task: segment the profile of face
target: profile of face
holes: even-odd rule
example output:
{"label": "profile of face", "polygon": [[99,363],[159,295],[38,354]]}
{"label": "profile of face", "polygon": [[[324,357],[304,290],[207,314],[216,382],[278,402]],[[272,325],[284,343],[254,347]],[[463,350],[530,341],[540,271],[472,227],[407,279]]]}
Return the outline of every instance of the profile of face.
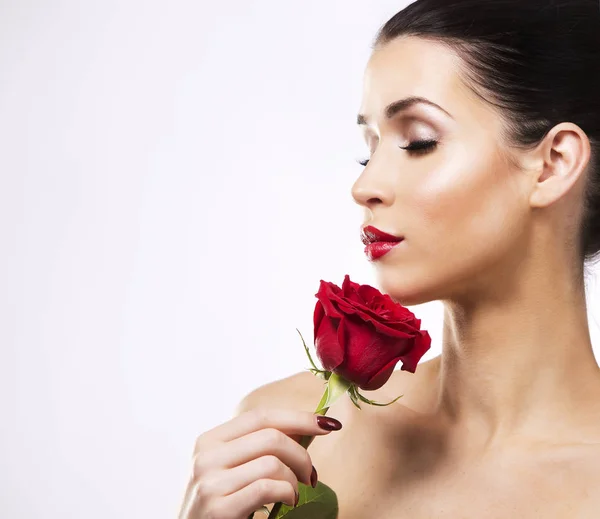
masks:
{"label": "profile of face", "polygon": [[[367,65],[358,120],[370,153],[370,159],[352,187],[352,196],[365,210],[364,226],[369,225],[405,240],[374,262],[380,289],[402,304],[413,305],[433,300],[471,297],[480,290],[490,290],[495,268],[504,264],[526,240],[527,220],[529,216],[528,185],[509,157],[502,135],[504,127],[497,110],[466,87],[460,58],[448,48],[438,43],[414,37],[401,37],[375,49]],[[423,98],[430,102],[406,103],[401,101],[413,97]]]}

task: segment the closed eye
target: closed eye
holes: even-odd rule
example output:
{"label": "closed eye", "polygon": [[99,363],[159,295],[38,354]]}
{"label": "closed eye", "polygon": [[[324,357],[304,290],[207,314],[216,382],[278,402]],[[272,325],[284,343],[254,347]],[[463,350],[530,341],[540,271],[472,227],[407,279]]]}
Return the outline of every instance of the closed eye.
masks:
{"label": "closed eye", "polygon": [[[423,155],[428,153],[436,148],[439,142],[435,140],[421,140],[411,142],[408,146],[404,147],[401,146],[400,149],[407,151],[411,154],[416,155]],[[359,160],[358,162],[361,166],[365,167],[369,164],[369,159]]]}
{"label": "closed eye", "polygon": [[411,142],[408,146],[404,147],[399,147],[402,149],[408,151],[412,153],[423,154],[423,152],[428,152],[436,147],[439,141],[433,140],[421,140],[419,141],[415,141]]}

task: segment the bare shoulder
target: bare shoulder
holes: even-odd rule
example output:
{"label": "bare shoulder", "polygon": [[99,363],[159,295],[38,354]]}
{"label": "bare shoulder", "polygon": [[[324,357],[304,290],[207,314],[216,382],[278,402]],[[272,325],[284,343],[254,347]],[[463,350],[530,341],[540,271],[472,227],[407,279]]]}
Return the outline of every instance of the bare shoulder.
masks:
{"label": "bare shoulder", "polygon": [[[236,415],[249,410],[264,407],[281,407],[313,412],[324,392],[326,382],[308,371],[302,371],[283,378],[263,384],[244,396],[235,409]],[[407,405],[414,404],[420,407],[420,402],[428,397],[420,388],[428,385],[432,378],[436,376],[439,365],[439,357],[420,363],[415,373],[399,370],[395,370],[388,382],[380,389],[364,393],[368,398],[381,401],[390,401],[400,394],[406,394],[402,401]]]}
{"label": "bare shoulder", "polygon": [[280,407],[313,412],[325,389],[325,381],[306,371],[302,371],[278,380],[272,381],[262,385],[253,390],[242,398],[235,410],[236,415],[252,409],[263,407]]}
{"label": "bare shoulder", "polygon": [[438,375],[441,357],[436,357],[420,363],[414,373],[407,371],[395,370],[387,383],[378,390],[366,393],[365,396],[373,400],[380,401],[389,401],[401,395],[404,395],[400,402],[403,407],[411,408],[415,411],[428,408],[432,403],[437,395],[430,390],[435,387],[434,382]]}

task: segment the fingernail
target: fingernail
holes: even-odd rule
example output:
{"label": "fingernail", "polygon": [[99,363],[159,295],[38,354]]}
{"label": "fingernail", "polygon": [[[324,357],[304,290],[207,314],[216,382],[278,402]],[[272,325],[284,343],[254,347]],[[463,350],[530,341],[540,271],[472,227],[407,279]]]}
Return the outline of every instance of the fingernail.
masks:
{"label": "fingernail", "polygon": [[295,499],[294,506],[295,508],[298,504],[299,500],[299,494],[296,490],[295,492]]}
{"label": "fingernail", "polygon": [[310,476],[311,484],[311,485],[314,489],[316,487],[318,479],[317,472],[314,466],[312,468],[311,478]]}
{"label": "fingernail", "polygon": [[317,421],[318,425],[323,429],[328,431],[341,430],[342,426],[341,422],[340,422],[334,418],[328,417],[321,415],[317,415]]}

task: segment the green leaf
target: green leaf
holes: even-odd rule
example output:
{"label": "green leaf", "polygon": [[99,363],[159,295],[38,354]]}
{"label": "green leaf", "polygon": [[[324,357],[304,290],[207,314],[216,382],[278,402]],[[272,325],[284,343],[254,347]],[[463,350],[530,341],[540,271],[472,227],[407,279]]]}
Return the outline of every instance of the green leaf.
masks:
{"label": "green leaf", "polygon": [[282,503],[282,506],[275,518],[276,519],[286,518],[287,519],[337,519],[339,510],[337,497],[334,491],[329,487],[320,481],[318,481],[317,486],[313,488],[302,483],[298,483],[299,499],[298,505],[294,508]]}

